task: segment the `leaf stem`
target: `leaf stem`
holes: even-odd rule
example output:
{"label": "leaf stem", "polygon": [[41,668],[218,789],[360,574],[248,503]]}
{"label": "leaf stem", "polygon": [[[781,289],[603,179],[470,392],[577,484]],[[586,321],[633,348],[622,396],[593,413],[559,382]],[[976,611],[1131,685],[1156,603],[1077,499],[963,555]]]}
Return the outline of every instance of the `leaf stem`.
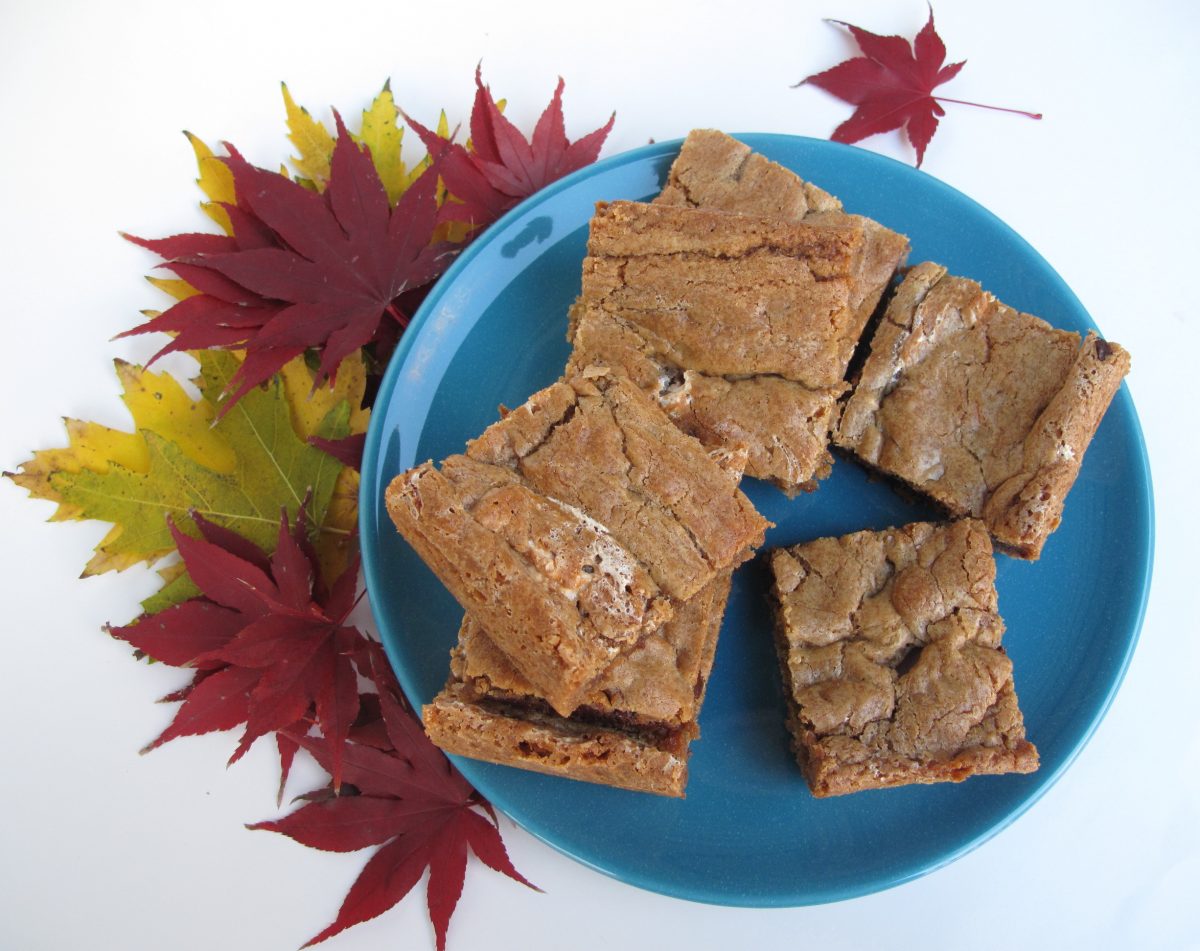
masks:
{"label": "leaf stem", "polygon": [[403,314],[393,303],[389,303],[385,308],[385,312],[389,315],[402,327],[406,328],[410,320],[408,316]]}
{"label": "leaf stem", "polygon": [[349,616],[358,606],[367,593],[365,586],[358,594],[353,603],[335,623],[338,625],[344,625]]}
{"label": "leaf stem", "polygon": [[938,96],[934,96],[935,101],[960,104],[982,108],[995,111],[1000,111],[1024,116],[1036,120],[1040,120],[1044,117],[1042,113],[1035,113],[1022,110],[1000,107],[946,97]]}

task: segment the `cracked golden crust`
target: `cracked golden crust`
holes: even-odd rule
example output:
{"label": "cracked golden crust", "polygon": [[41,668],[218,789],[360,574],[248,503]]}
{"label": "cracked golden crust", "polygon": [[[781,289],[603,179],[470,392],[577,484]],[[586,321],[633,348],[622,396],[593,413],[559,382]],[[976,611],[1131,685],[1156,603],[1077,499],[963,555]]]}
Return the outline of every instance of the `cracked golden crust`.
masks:
{"label": "cracked golden crust", "polygon": [[[656,630],[644,636],[636,646],[621,654],[590,684],[577,713],[592,719],[615,716],[623,722],[649,729],[677,728],[696,719],[709,675],[731,582],[730,572],[715,579],[691,599],[679,605],[674,616]],[[466,614],[460,627],[458,644],[451,655],[451,677],[464,684],[470,697],[526,704],[538,700],[535,688],[524,678],[475,618]]]}
{"label": "cracked golden crust", "polygon": [[575,507],[602,525],[645,566],[660,588],[676,601],[686,601],[719,574],[746,560],[769,526],[738,487],[739,473],[718,465],[699,441],[679,431],[652,400],[625,376],[592,366],[538,393],[467,445],[467,455],[478,461],[511,469],[538,491]]}
{"label": "cracked golden crust", "polygon": [[851,274],[862,251],[862,229],[851,225],[790,224],[771,219],[621,201],[599,205],[591,223],[587,257],[584,261],[580,301],[642,327],[670,343],[669,356],[677,366],[716,375],[745,376],[773,373],[812,388],[840,384],[862,329],[850,306]]}
{"label": "cracked golden crust", "polygon": [[560,717],[533,715],[528,710],[508,708],[501,704],[473,699],[462,684],[451,684],[421,711],[426,733],[437,746],[451,753],[551,775],[673,797],[683,797],[687,779],[687,746],[693,733],[687,728],[663,735],[611,728],[567,720]]}
{"label": "cracked golden crust", "polygon": [[840,200],[727,135],[715,130],[693,130],[687,137],[669,172],[667,184],[653,203],[778,218],[793,223],[845,223],[848,219],[859,223],[864,233],[864,251],[858,268],[852,302],[864,327],[910,247],[907,238],[870,219],[844,214]]}
{"label": "cracked golden crust", "polygon": [[668,174],[668,180],[655,203],[780,218],[797,222],[812,213],[840,211],[842,206],[838,199],[812,184],[805,182],[789,170],[752,151],[748,146],[717,130],[698,129],[690,132]]}
{"label": "cracked golden crust", "polygon": [[994,562],[988,532],[978,520],[966,519],[944,525],[918,523],[882,532],[861,532],[774,551],[771,556],[777,612],[777,642],[790,710],[788,722],[796,755],[815,796],[826,796],[913,783],[957,781],[978,773],[1033,772],[1038,763],[1036,748],[1027,741],[1013,685],[1012,664],[999,646],[1004,625],[997,611]]}
{"label": "cracked golden crust", "polygon": [[695,130],[689,134],[669,172],[667,184],[650,207],[624,201],[601,207],[592,225],[583,291],[571,315],[572,368],[598,363],[619,367],[659,400],[676,424],[708,445],[744,445],[749,452],[747,474],[772,481],[786,492],[811,491],[830,470],[829,439],[837,418],[845,371],[861,333],[909,246],[906,238],[869,219],[844,214],[837,199],[720,131]]}
{"label": "cracked golden crust", "polygon": [[675,425],[709,446],[744,446],[747,452],[746,473],[771,480],[786,491],[815,489],[817,480],[828,474],[832,460],[827,447],[840,410],[838,399],[850,388],[844,383],[813,389],[779,376],[725,377],[679,367],[670,357],[671,346],[657,334],[596,308],[580,305],[572,309],[574,346],[569,367],[576,368],[599,362],[617,367],[646,392],[654,396]]}
{"label": "cracked golden crust", "polygon": [[606,372],[590,371],[537,393],[436,470],[429,462],[395,478],[386,492],[387,508],[398,529],[467,611],[475,615],[512,662],[558,713],[567,715],[578,705],[588,685],[619,654],[662,625],[679,604],[748,557],[752,547],[761,544],[767,524],[737,487],[738,473],[719,466],[696,441],[678,431],[633,384]]}
{"label": "cracked golden crust", "polygon": [[1000,303],[973,281],[948,275],[944,267],[925,262],[913,268],[899,288],[872,339],[871,350],[833,439],[835,444],[851,450],[865,462],[931,496],[953,514],[983,518],[999,545],[1022,558],[1037,559],[1048,536],[1060,523],[1064,500],[1078,473],[1085,450],[1130,364],[1127,352],[1090,334],[1084,339]]}
{"label": "cracked golden crust", "polygon": [[594,364],[618,367],[661,404],[676,424],[708,445],[744,445],[748,451],[747,474],[772,480],[787,491],[812,487],[829,469],[828,442],[844,387],[843,378],[863,325],[852,304],[855,268],[862,256],[862,225],[855,223],[788,224],[779,220],[630,202],[600,205],[592,222],[581,295],[571,313],[572,371]]}
{"label": "cracked golden crust", "polygon": [[[555,707],[569,713],[585,684],[621,650],[661,624],[673,611],[673,606],[645,570],[593,525],[539,496],[504,470],[483,466],[463,456],[451,456],[437,470],[429,462],[397,478],[387,490],[386,504],[396,527],[464,608],[488,620],[516,664],[532,678]],[[606,572],[595,560],[607,556],[617,563]]]}

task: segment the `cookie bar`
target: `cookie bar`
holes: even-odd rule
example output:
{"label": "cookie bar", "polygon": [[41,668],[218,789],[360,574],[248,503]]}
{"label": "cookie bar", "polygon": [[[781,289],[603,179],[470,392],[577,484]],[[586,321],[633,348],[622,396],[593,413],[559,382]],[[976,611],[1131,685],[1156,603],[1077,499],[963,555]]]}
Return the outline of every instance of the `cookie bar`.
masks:
{"label": "cookie bar", "polygon": [[663,412],[627,379],[595,367],[539,391],[438,468],[428,462],[396,477],[386,491],[386,506],[398,530],[536,690],[561,716],[572,713],[589,683],[617,657],[670,619],[678,605],[750,556],[751,548],[762,543],[767,524],[737,487],[738,476],[719,465],[698,442],[675,429]]}
{"label": "cookie bar", "polygon": [[1004,624],[997,610],[994,557],[987,529],[977,520],[966,519],[947,524],[916,523],[896,529],[823,539],[772,552],[773,588],[778,610],[776,630],[794,750],[813,794],[821,797],[907,784],[962,780],[971,775],[1035,771],[1039,754],[1027,738],[1013,683],[1012,665],[1000,645]]}
{"label": "cookie bar", "polygon": [[862,461],[932,497],[953,515],[980,517],[1003,550],[1026,559],[1037,559],[1047,538],[1060,523],[1065,498],[1076,478],[1087,446],[1131,363],[1128,352],[1089,333],[1085,339],[1003,304],[972,281],[951,275],[940,265],[925,262],[913,268],[902,283],[872,338],[870,352],[834,437],[834,443],[855,453]]}
{"label": "cookie bar", "polygon": [[596,364],[618,367],[658,401],[675,423],[708,445],[745,444],[749,451],[747,474],[772,480],[785,489],[813,488],[812,480],[829,472],[828,439],[837,417],[837,401],[847,390],[843,377],[864,325],[853,305],[854,274],[863,252],[863,229],[859,222],[792,224],[777,219],[623,201],[598,205],[591,226],[581,294],[571,311],[572,370]]}
{"label": "cookie bar", "polygon": [[817,186],[805,181],[789,169],[769,160],[729,135],[713,129],[694,129],[685,138],[679,154],[668,171],[668,180],[654,203],[779,218],[797,223],[810,215],[842,211],[841,201]]}
{"label": "cookie bar", "polygon": [[910,249],[908,239],[868,217],[846,215],[838,198],[802,179],[790,170],[752,151],[748,146],[719,131],[699,129],[690,132],[669,171],[667,183],[654,203],[779,218],[789,222],[857,223],[864,231],[864,253],[859,260],[852,302],[864,327],[891,280]]}
{"label": "cookie bar", "polygon": [[590,685],[582,704],[568,717],[557,716],[470,614],[464,618],[451,663],[451,678],[445,689],[423,710],[423,722],[432,741],[449,752],[548,774],[681,798],[687,783],[688,743],[698,735],[697,720],[731,583],[727,572],[680,606],[673,618],[627,653],[621,655]]}

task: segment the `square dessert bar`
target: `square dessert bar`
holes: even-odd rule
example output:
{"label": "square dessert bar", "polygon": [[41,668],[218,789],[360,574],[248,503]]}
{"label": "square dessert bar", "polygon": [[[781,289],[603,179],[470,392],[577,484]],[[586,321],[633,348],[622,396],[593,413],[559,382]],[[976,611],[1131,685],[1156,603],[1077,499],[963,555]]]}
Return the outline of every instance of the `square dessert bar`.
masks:
{"label": "square dessert bar", "polygon": [[582,704],[568,718],[557,715],[469,614],[465,616],[451,662],[451,678],[445,689],[422,711],[426,731],[435,744],[449,752],[553,775],[682,798],[687,780],[688,746],[699,733],[696,722],[710,671],[730,585],[729,572],[712,581],[679,607],[672,619],[620,656],[590,684]]}
{"label": "square dessert bar", "polygon": [[847,389],[843,378],[866,320],[853,307],[855,270],[863,252],[863,230],[859,222],[795,224],[778,219],[624,201],[598,205],[591,226],[580,296],[571,311],[572,370],[595,364],[619,367],[659,403],[676,424],[708,445],[745,445],[749,451],[746,473],[795,491],[829,470],[828,439],[837,417],[837,402]]}
{"label": "square dessert bar", "polygon": [[1074,483],[1087,446],[1131,363],[1128,352],[1091,334],[1084,339],[1002,304],[973,281],[949,275],[944,267],[925,262],[913,268],[898,289],[871,341],[871,350],[834,438],[835,444],[853,451],[862,461],[932,497],[952,515],[980,517],[1003,550],[1023,558],[1037,559],[1048,536],[1060,523],[1065,497]]}
{"label": "square dessert bar", "polygon": [[737,486],[738,474],[719,465],[698,442],[675,428],[660,409],[627,379],[595,367],[539,391],[438,468],[428,462],[396,477],[386,491],[386,505],[397,529],[535,689],[559,715],[571,714],[594,677],[673,616],[676,606],[749,557],[768,525]]}
{"label": "square dessert bar", "polygon": [[864,252],[858,263],[852,302],[864,326],[909,250],[908,239],[869,218],[845,214],[840,200],[722,132],[702,129],[690,132],[669,171],[667,184],[653,203],[778,218],[794,223],[855,223],[864,230]]}
{"label": "square dessert bar", "polygon": [[1039,754],[1027,739],[1013,684],[1012,664],[999,645],[1005,625],[997,611],[994,558],[988,532],[978,520],[966,519],[947,524],[915,523],[901,528],[822,539],[771,553],[778,610],[776,631],[795,754],[815,797],[909,784],[960,781],[971,775],[1035,771]]}
{"label": "square dessert bar", "polygon": [[729,135],[714,129],[695,129],[688,134],[676,159],[668,171],[668,180],[654,203],[779,218],[797,223],[810,215],[842,211],[841,201],[817,186],[807,182],[785,167],[769,160]]}

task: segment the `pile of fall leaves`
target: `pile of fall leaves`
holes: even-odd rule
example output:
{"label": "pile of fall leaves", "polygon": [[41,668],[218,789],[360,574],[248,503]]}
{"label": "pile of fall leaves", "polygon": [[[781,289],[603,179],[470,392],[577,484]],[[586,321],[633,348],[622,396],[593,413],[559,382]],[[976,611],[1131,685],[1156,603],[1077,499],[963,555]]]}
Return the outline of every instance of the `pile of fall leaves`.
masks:
{"label": "pile of fall leaves", "polygon": [[[505,116],[478,72],[467,145],[455,143],[444,114],[433,130],[400,113],[386,84],[352,133],[336,112],[333,132],[283,92],[295,172],[254,167],[229,144],[220,156],[191,134],[206,211],[221,233],[188,233],[160,239],[125,237],[157,254],[169,276],[148,279],[175,302],[127,333],[166,333],[160,353],[184,351],[200,363],[195,400],[171,374],[116,361],[133,432],[67,419],[68,447],[37,452],[8,478],[57,506],[53,519],[100,519],[113,524],[83,572],[91,576],[144,562],[157,565],[164,582],[132,623],[105,628],[145,658],[195,671],[190,683],[164,700],[180,703],[173,721],[145,750],[179,737],[241,728],[232,763],[262,737],[273,736],[281,762],[280,802],[295,755],[303,749],[329,774],[328,786],[297,797],[304,804],[284,818],[250,827],[280,832],[309,847],[346,853],[377,845],[334,919],[309,945],[390,909],[429,871],[427,902],[439,950],[462,888],[469,849],[488,866],[529,886],[508,859],[492,808],[425,737],[377,642],[347,621],[358,600],[357,489],[373,384],[427,291],[464,247],[520,199],[596,159],[613,121],[572,143],[564,132],[561,81],[528,140]],[[411,169],[401,159],[402,117],[429,153]]]}

